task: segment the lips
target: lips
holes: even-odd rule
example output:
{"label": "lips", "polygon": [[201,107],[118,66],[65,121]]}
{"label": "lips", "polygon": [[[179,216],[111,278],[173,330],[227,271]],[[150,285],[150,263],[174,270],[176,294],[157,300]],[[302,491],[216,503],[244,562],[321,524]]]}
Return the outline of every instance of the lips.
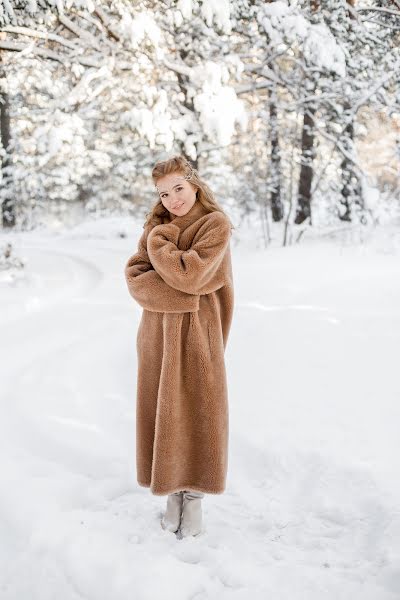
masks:
{"label": "lips", "polygon": [[180,205],[176,206],[173,208],[174,210],[178,209],[182,207],[184,203],[182,202]]}

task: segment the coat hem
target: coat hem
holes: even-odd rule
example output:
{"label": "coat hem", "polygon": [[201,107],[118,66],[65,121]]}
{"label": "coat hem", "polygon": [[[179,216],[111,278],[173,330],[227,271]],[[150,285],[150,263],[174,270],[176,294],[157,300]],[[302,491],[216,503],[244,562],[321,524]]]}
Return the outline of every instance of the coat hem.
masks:
{"label": "coat hem", "polygon": [[185,484],[175,488],[171,488],[165,491],[156,491],[152,489],[150,484],[138,481],[138,485],[142,487],[150,488],[151,494],[158,496],[163,496],[171,494],[185,490],[189,490],[209,494],[221,495],[225,492],[225,488],[221,489],[209,488],[204,487],[190,484]]}

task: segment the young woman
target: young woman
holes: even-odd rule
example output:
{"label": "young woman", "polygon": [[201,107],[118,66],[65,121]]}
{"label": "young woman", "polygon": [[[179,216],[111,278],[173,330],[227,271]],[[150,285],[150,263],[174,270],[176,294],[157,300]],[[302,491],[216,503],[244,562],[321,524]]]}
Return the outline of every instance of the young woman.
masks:
{"label": "young woman", "polygon": [[149,487],[154,495],[168,495],[166,511],[161,522],[162,527],[185,536],[199,534],[202,530],[201,500],[205,493],[220,494],[225,490],[228,461],[228,399],[224,355],[233,314],[234,300],[230,247],[231,223],[216,201],[210,189],[184,157],[176,156],[153,166],[152,177],[159,198],[147,217],[137,251],[125,265],[125,275],[130,295],[144,308],[137,334],[136,464],[138,485]]}

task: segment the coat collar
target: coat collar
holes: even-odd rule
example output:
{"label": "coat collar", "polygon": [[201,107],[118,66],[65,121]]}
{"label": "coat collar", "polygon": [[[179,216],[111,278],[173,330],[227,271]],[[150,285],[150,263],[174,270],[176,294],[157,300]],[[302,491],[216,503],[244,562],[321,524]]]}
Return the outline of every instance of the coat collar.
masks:
{"label": "coat collar", "polygon": [[182,230],[188,227],[197,220],[209,213],[209,210],[204,207],[202,203],[197,199],[194,204],[189,211],[185,215],[179,216],[172,215],[172,213],[170,213],[171,218],[170,223],[178,226]]}

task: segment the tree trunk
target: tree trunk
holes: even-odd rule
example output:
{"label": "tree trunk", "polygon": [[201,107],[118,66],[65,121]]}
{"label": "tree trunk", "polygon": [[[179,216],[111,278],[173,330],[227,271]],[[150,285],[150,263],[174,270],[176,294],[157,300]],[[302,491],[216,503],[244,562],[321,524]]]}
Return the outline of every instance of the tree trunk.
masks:
{"label": "tree trunk", "polygon": [[11,181],[11,163],[9,151],[10,135],[10,126],[9,99],[7,91],[7,81],[4,66],[0,53],[0,78],[2,81],[0,92],[0,133],[2,146],[6,152],[5,156],[1,158],[2,182],[2,223],[4,228],[15,226],[15,210],[14,199],[10,183]]}
{"label": "tree trunk", "polygon": [[[364,203],[362,193],[361,184],[353,162],[350,157],[344,156],[341,162],[342,184],[339,214],[339,218],[343,221],[351,222],[354,215],[354,208],[362,212],[364,208]],[[343,134],[342,144],[350,156],[354,153],[354,123],[352,121],[347,124]],[[344,105],[344,113],[350,110],[351,106],[346,102]]]}
{"label": "tree trunk", "polygon": [[274,90],[270,90],[270,103],[269,107],[270,117],[271,154],[271,168],[269,180],[270,196],[270,203],[273,221],[278,222],[282,220],[283,216],[283,206],[281,196],[281,159],[279,143],[278,121],[277,112],[276,95]]}
{"label": "tree trunk", "polygon": [[301,163],[299,181],[297,204],[296,215],[294,220],[295,224],[302,224],[308,217],[312,224],[311,213],[311,190],[313,174],[313,162],[315,154],[314,147],[314,128],[313,123],[316,110],[314,106],[310,106],[305,108],[303,119],[302,137],[301,146]]}

